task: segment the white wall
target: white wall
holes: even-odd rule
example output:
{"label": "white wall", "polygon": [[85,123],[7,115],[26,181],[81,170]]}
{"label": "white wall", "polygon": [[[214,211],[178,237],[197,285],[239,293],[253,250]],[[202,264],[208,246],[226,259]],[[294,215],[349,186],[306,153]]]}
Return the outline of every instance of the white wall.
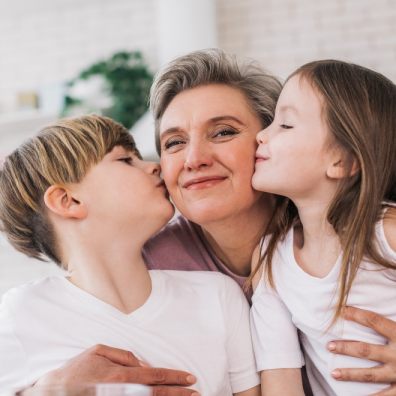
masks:
{"label": "white wall", "polygon": [[[13,107],[15,93],[20,90],[34,89],[71,78],[84,67],[100,58],[122,49],[141,49],[154,70],[157,66],[158,40],[155,22],[155,0],[0,0],[0,113]],[[216,4],[218,46],[238,55],[256,59],[277,75],[284,78],[295,68],[305,62],[313,59],[332,57],[346,59],[374,68],[396,81],[396,4],[394,0],[335,0],[329,1],[307,0],[214,0]],[[49,264],[37,263],[13,251],[0,236],[0,295],[8,287],[57,269]],[[8,128],[7,143],[3,140],[0,127],[0,153],[7,144],[14,145],[19,138],[17,132]],[[151,121],[147,119],[143,129],[150,129]],[[39,126],[37,121],[34,125],[35,131]],[[23,127],[27,129],[26,121]]]}
{"label": "white wall", "polygon": [[14,95],[16,91],[32,89],[72,78],[83,68],[103,57],[107,57],[115,51],[123,49],[141,49],[152,66],[156,61],[156,25],[153,20],[153,0],[0,0],[0,111],[10,110],[15,102]]}
{"label": "white wall", "polygon": [[337,58],[354,62],[375,69],[396,82],[396,2],[392,0],[334,0],[330,1],[302,0],[217,0],[217,9],[220,46],[227,50],[243,56],[251,57],[258,60],[268,69],[279,76],[284,78],[297,67],[308,61],[321,58]]}

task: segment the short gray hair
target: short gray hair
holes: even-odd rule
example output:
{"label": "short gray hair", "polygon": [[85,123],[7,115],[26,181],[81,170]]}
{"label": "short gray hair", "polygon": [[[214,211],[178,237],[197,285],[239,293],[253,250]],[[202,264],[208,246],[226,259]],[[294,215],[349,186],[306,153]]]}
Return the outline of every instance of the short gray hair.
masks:
{"label": "short gray hair", "polygon": [[162,70],[157,73],[150,92],[150,107],[154,117],[157,153],[160,153],[159,126],[161,119],[166,109],[174,97],[183,91],[203,85],[218,84],[224,84],[238,89],[245,95],[253,110],[258,116],[262,123],[263,128],[267,126],[272,122],[275,110],[276,102],[280,93],[282,85],[278,79],[264,70],[256,63],[252,61],[240,63],[235,56],[228,54],[217,48],[200,50],[177,58],[171,62]]}

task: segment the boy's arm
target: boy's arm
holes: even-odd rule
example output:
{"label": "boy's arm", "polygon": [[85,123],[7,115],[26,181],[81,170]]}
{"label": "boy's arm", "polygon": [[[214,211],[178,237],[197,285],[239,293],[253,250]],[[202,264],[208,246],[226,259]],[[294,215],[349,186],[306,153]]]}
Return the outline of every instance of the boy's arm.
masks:
{"label": "boy's arm", "polygon": [[301,369],[294,368],[292,369],[280,369],[266,370],[261,372],[261,382],[262,396],[277,396],[281,395],[296,396],[304,396],[304,392],[302,382],[301,373]]}
{"label": "boy's arm", "polygon": [[[329,343],[328,349],[333,353],[367,359],[380,363],[381,364],[370,368],[338,368],[331,373],[336,380],[345,381],[352,381],[382,383],[390,383],[391,385],[386,392],[390,395],[396,395],[396,322],[390,319],[373,312],[353,307],[346,307],[343,313],[344,319],[353,321],[371,329],[380,334],[387,340],[385,345],[377,345],[350,340],[335,340]],[[385,237],[390,248],[394,252],[396,252],[396,208],[389,208],[386,213],[383,221]]]}

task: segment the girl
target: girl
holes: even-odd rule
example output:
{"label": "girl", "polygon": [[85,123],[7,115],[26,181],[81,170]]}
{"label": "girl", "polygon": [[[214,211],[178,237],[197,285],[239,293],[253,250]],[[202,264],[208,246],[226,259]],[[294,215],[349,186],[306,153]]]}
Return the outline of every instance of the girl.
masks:
{"label": "girl", "polygon": [[338,61],[329,60],[309,63],[301,67],[288,78],[279,98],[273,123],[259,134],[253,185],[256,189],[277,194],[277,206],[272,220],[271,235],[261,242],[262,257],[252,276],[255,289],[251,314],[255,352],[258,368],[261,372],[263,395],[303,395],[299,372],[303,359],[297,334],[299,329],[308,372],[314,395],[367,395],[383,389],[388,385],[339,382],[335,380],[337,367],[370,367],[375,363],[345,356],[332,355],[325,347],[334,338],[355,339],[376,344],[385,344],[384,339],[358,324],[342,320],[342,310],[347,304],[378,312],[392,319],[396,319],[396,211],[394,204],[396,197],[396,89],[393,83],[378,73],[356,65]]}
{"label": "girl", "polygon": [[[69,272],[65,277],[51,277],[16,288],[5,294],[0,309],[0,389],[29,385],[50,370],[56,369],[74,356],[98,343],[133,351],[151,366],[175,368],[184,367],[196,376],[195,391],[179,389],[182,395],[223,395],[256,396],[260,394],[249,330],[248,305],[238,285],[228,277],[219,273],[147,270],[141,251],[145,242],[168,222],[174,211],[159,175],[159,165],[142,160],[132,137],[124,127],[108,118],[92,115],[61,121],[42,130],[40,134],[21,146],[6,159],[0,174],[0,219],[10,241],[19,251],[36,258],[50,258]],[[130,373],[127,366],[112,382],[122,382]]]}

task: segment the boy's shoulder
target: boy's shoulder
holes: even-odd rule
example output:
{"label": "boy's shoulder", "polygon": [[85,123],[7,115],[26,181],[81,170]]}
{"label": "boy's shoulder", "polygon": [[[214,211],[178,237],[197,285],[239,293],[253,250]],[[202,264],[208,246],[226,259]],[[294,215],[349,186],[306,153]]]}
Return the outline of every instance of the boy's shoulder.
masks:
{"label": "boy's shoulder", "polygon": [[32,309],[35,303],[35,301],[44,299],[45,300],[50,296],[54,296],[56,292],[59,292],[59,284],[61,281],[59,276],[53,276],[31,281],[21,285],[12,288],[5,292],[1,300],[1,308],[11,310],[15,313]]}
{"label": "boy's shoulder", "polygon": [[164,277],[173,284],[182,286],[199,291],[203,290],[207,293],[224,293],[224,291],[243,295],[243,294],[238,284],[230,277],[222,273],[214,271],[191,271],[169,270],[150,270],[150,272]]}
{"label": "boy's shoulder", "polygon": [[150,272],[157,272],[161,273],[178,281],[188,281],[189,283],[198,285],[203,284],[209,284],[216,285],[224,283],[229,283],[234,284],[238,286],[236,282],[228,276],[222,273],[214,271],[196,271],[174,270],[150,270]]}

